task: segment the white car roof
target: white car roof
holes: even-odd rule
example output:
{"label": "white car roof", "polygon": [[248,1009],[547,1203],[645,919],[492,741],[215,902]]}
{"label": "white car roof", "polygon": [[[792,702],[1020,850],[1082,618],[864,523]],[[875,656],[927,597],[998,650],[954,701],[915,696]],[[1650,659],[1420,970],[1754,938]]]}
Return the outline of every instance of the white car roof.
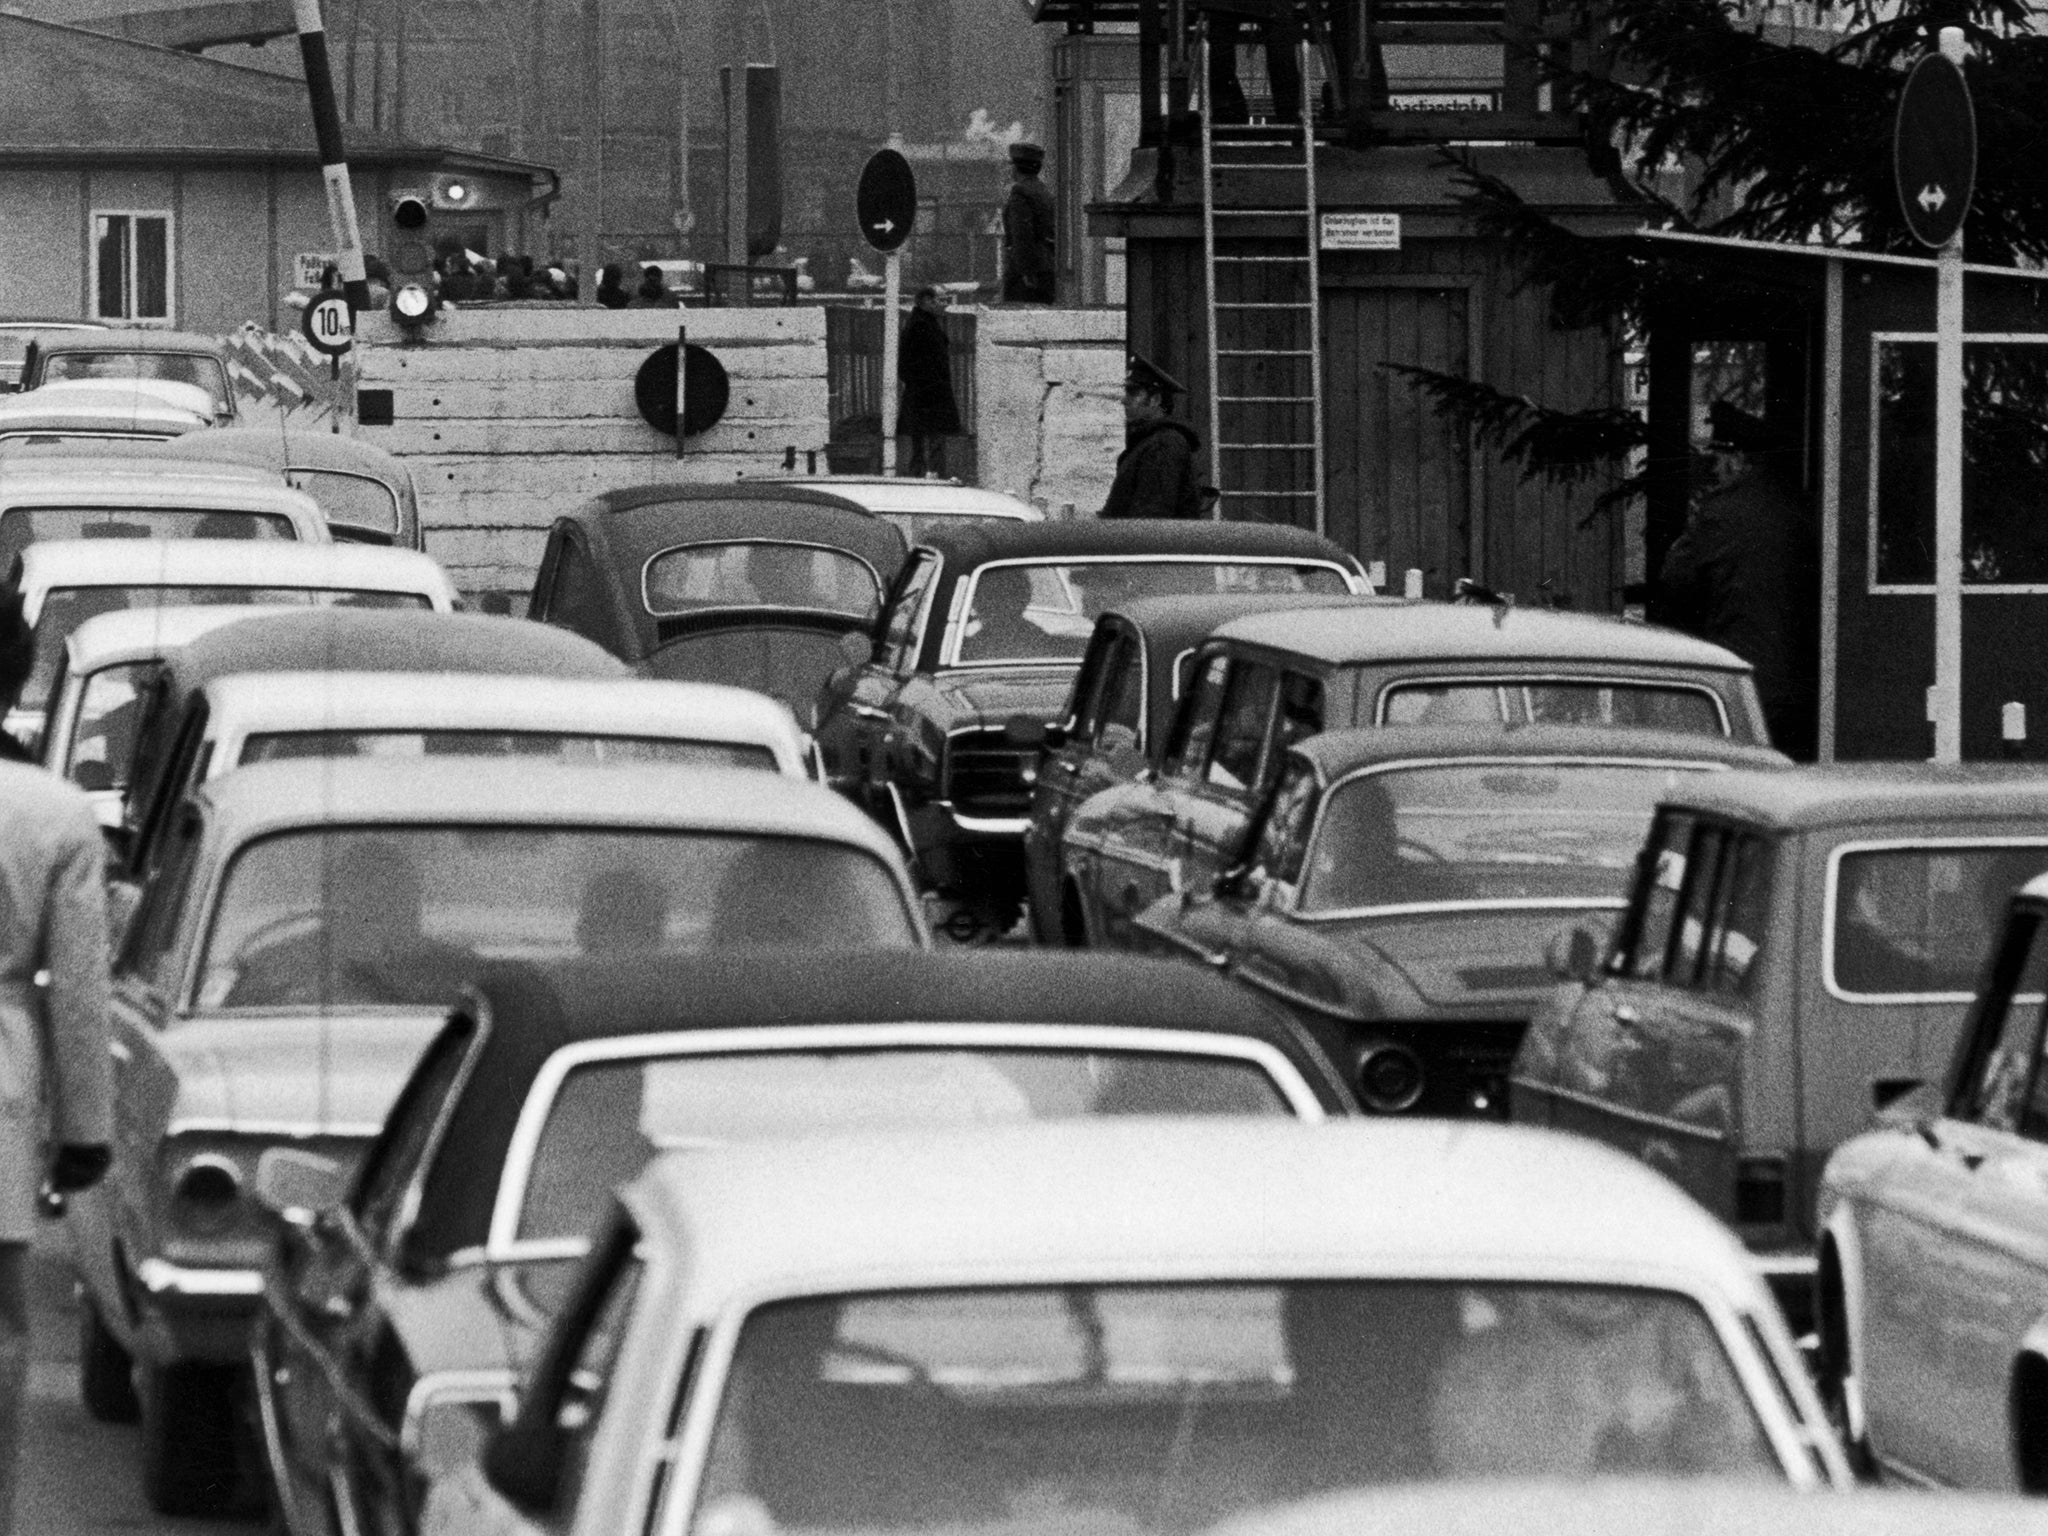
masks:
{"label": "white car roof", "polygon": [[74,413],[95,418],[133,414],[139,420],[153,418],[211,425],[214,415],[214,398],[201,386],[164,379],[109,379],[58,380],[0,400],[0,431],[14,418],[52,417]]}
{"label": "white car roof", "polygon": [[599,734],[760,745],[773,751],[784,771],[803,774],[803,737],[788,707],[762,694],[721,685],[639,679],[574,679],[472,674],[332,671],[241,674],[216,679],[205,686],[216,740],[259,732],[302,730],[508,730]]}
{"label": "white car roof", "polygon": [[126,609],[90,618],[67,638],[68,667],[74,676],[121,663],[160,658],[218,627],[252,617],[298,611],[290,608],[270,606],[222,605]]}
{"label": "white car roof", "polygon": [[53,472],[41,469],[24,473],[0,459],[0,512],[12,507],[73,506],[252,511],[289,516],[300,540],[319,541],[329,538],[325,515],[310,495],[289,486],[275,472],[191,463],[159,467],[156,461],[138,461],[135,465]]}
{"label": "white car roof", "polygon": [[275,541],[175,539],[49,540],[22,550],[22,588],[32,617],[40,611],[41,596],[51,588],[105,586],[241,586],[383,591],[426,595],[437,609],[451,610],[458,596],[446,571],[423,553],[379,546]]}
{"label": "white car roof", "polygon": [[946,481],[893,477],[804,477],[781,480],[777,483],[799,484],[840,495],[874,512],[931,515],[951,514],[1044,521],[1043,511],[1029,503],[1006,493]]}
{"label": "white car roof", "polygon": [[632,1190],[652,1242],[686,1242],[691,1291],[704,1316],[739,1301],[872,1288],[1129,1279],[1382,1278],[1550,1279],[1667,1286],[1767,1309],[1769,1298],[1739,1243],[1692,1200],[1647,1166],[1578,1137],[1470,1122],[1378,1120],[1306,1126],[1283,1120],[1098,1121],[733,1144],[662,1159]]}

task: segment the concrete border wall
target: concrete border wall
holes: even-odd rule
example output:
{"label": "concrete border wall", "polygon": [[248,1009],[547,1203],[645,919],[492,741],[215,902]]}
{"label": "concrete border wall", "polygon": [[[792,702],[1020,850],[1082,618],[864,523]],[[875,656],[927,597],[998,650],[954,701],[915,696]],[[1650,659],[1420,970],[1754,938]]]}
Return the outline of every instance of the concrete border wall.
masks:
{"label": "concrete border wall", "polygon": [[1122,384],[1125,368],[1125,317],[1121,310],[997,306],[978,310],[976,373],[980,484],[1007,491],[1056,511],[1071,502],[1082,515],[1093,515],[1105,500],[1123,442]]}

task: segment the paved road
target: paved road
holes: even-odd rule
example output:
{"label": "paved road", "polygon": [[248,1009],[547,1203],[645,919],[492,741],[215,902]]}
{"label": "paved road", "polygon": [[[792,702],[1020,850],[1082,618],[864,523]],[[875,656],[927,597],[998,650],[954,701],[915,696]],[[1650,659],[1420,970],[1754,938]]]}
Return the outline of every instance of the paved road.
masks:
{"label": "paved road", "polygon": [[28,1536],[258,1536],[254,1524],[174,1519],[153,1514],[142,1499],[136,1468],[136,1429],[91,1421],[79,1403],[76,1372],[77,1320],[59,1231],[46,1227],[31,1257],[31,1301],[35,1332],[23,1450],[22,1480],[15,1529]]}

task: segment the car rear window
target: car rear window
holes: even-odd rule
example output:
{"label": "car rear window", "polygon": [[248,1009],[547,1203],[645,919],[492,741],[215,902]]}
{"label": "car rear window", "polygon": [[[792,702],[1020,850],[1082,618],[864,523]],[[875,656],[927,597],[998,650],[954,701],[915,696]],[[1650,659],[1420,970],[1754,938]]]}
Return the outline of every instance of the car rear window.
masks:
{"label": "car rear window", "polygon": [[1901,999],[1918,996],[1964,998],[1974,994],[1986,952],[2003,927],[2007,902],[2014,889],[2048,868],[2048,841],[1845,850],[1838,855],[1830,884],[1828,952],[1831,990],[1854,997]]}
{"label": "car rear window", "polygon": [[375,729],[371,730],[318,730],[252,733],[245,739],[238,765],[298,758],[383,757],[394,758],[453,757],[517,757],[567,764],[676,764],[776,771],[778,766],[773,750],[757,743],[692,739],[618,736],[588,733],[525,731]]}
{"label": "car rear window", "polygon": [[233,398],[220,360],[202,354],[110,351],[104,352],[63,351],[46,355],[37,383],[84,380],[158,379],[197,386],[210,394],[217,412],[228,408]]}
{"label": "car rear window", "polygon": [[391,486],[370,477],[339,472],[293,469],[285,477],[293,487],[303,490],[317,503],[328,520],[395,536],[401,515],[396,495]]}
{"label": "car rear window", "polygon": [[69,636],[92,617],[132,608],[171,607],[211,607],[257,605],[358,607],[384,609],[430,609],[433,601],[423,593],[384,590],[204,585],[96,585],[50,588],[37,617],[35,667],[20,700],[24,708],[39,709],[47,706],[49,690]]}
{"label": "car rear window", "polygon": [[1286,1094],[1262,1065],[1232,1055],[1066,1049],[901,1048],[860,1050],[840,1047],[589,1062],[570,1070],[546,1104],[545,1121],[529,1162],[508,1165],[506,1200],[519,1214],[515,1240],[526,1242],[586,1237],[610,1190],[627,1181],[659,1152],[753,1139],[890,1127],[1012,1123],[1119,1115],[1289,1116],[1294,1113]]}
{"label": "car rear window", "polygon": [[298,535],[288,515],[236,509],[172,508],[123,506],[13,506],[0,513],[0,565],[34,542],[67,539],[169,539],[294,540]]}
{"label": "car rear window", "polygon": [[756,540],[691,545],[663,552],[650,559],[642,576],[645,609],[653,616],[678,616],[700,610],[752,606],[810,609],[870,618],[879,610],[881,587],[875,572],[866,562],[843,550],[795,542]]}
{"label": "car rear window", "polygon": [[1378,723],[1391,725],[1488,724],[1558,724],[1651,729],[1726,737],[1729,728],[1715,694],[1702,686],[1565,680],[1464,679],[1391,685],[1381,693]]}
{"label": "car rear window", "polygon": [[748,1315],[728,1371],[692,1529],[884,1532],[997,1529],[1023,1536],[1078,1532],[1193,1533],[1312,1493],[1500,1478],[1786,1477],[1724,1342],[1696,1302],[1671,1292],[1588,1285],[1432,1281],[1067,1285],[861,1293],[777,1302]]}

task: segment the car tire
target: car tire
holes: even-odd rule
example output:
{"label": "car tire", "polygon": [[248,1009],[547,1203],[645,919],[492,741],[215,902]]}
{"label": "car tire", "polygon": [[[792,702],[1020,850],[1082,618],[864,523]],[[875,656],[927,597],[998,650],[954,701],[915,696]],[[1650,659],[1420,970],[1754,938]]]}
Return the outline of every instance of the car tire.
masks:
{"label": "car tire", "polygon": [[208,1363],[184,1362],[163,1365],[139,1363],[137,1373],[141,1415],[141,1468],[145,1498],[158,1513],[175,1516],[214,1515],[232,1507],[238,1491],[236,1368]]}
{"label": "car tire", "polygon": [[136,1422],[140,1415],[140,1403],[134,1386],[134,1363],[131,1355],[107,1328],[92,1298],[80,1297],[79,1379],[81,1400],[90,1417],[100,1422],[124,1424]]}

